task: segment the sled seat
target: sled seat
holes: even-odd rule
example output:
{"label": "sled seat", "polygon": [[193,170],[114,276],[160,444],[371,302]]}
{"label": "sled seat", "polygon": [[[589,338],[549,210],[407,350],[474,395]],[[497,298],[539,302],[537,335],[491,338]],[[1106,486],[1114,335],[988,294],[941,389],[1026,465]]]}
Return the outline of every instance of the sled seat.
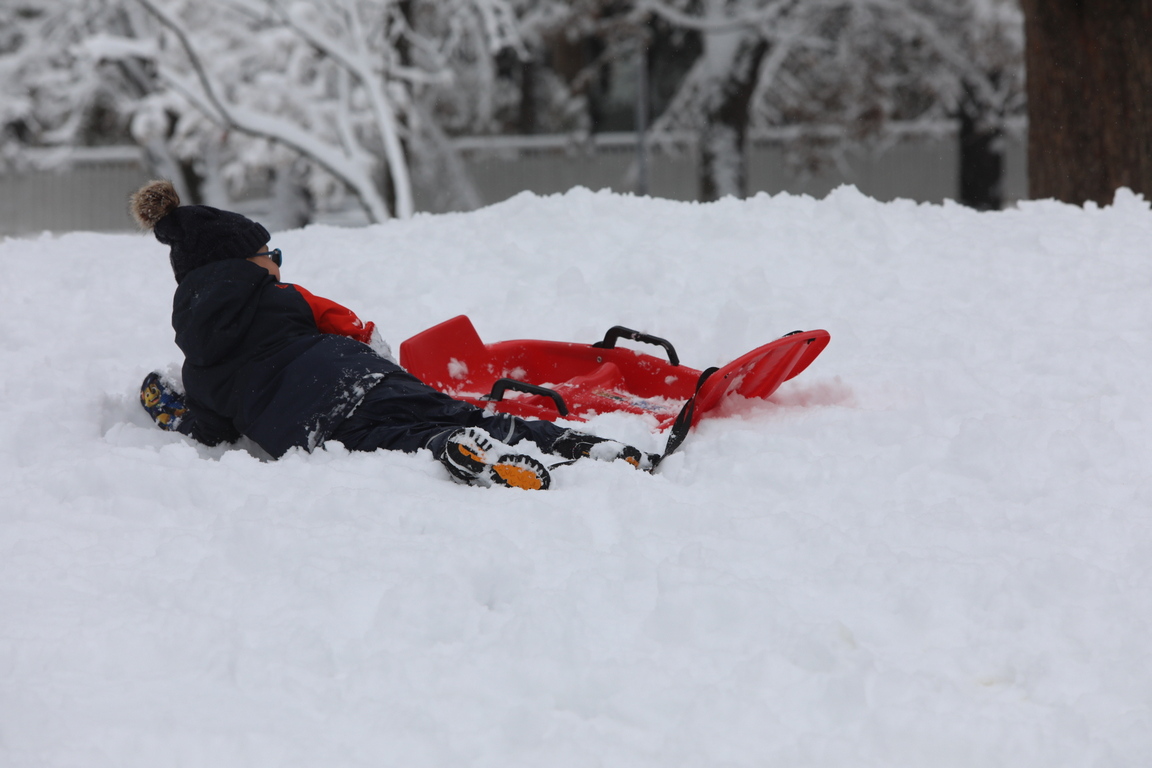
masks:
{"label": "sled seat", "polygon": [[575,389],[586,388],[614,389],[623,386],[625,382],[624,374],[615,363],[605,362],[592,369],[587,373],[574,376],[564,383],[564,386]]}

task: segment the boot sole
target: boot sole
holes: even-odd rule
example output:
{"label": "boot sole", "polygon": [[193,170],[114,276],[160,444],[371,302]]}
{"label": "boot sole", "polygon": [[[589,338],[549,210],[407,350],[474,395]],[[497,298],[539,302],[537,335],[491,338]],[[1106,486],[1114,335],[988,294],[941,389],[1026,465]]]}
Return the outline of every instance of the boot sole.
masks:
{"label": "boot sole", "polygon": [[499,458],[490,468],[489,475],[494,485],[531,490],[547,490],[550,486],[550,474],[543,464],[531,457],[524,455],[507,455]]}

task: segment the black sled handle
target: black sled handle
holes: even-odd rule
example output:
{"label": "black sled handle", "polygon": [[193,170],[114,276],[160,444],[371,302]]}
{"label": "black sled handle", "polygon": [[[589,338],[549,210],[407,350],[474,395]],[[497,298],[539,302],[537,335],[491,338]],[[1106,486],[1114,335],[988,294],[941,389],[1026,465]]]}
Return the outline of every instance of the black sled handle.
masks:
{"label": "black sled handle", "polygon": [[509,390],[519,391],[542,396],[552,399],[560,416],[565,417],[569,414],[569,410],[561,395],[554,390],[509,378],[502,378],[494,382],[491,393],[481,399],[491,401],[501,401],[505,392]]}
{"label": "black sled handle", "polygon": [[605,348],[610,349],[615,348],[616,341],[621,338],[626,338],[634,341],[656,345],[663,347],[667,353],[669,361],[673,366],[679,366],[679,358],[671,343],[664,339],[640,332],[621,326],[614,326],[607,331],[603,340],[592,344],[593,348]]}
{"label": "black sled handle", "polygon": [[696,399],[699,392],[708,378],[718,371],[719,367],[711,367],[703,371],[697,382],[693,395],[686,401],[671,427],[664,451],[654,460],[652,471],[656,469],[662,461],[674,452],[684,441],[692,427],[695,411]]}

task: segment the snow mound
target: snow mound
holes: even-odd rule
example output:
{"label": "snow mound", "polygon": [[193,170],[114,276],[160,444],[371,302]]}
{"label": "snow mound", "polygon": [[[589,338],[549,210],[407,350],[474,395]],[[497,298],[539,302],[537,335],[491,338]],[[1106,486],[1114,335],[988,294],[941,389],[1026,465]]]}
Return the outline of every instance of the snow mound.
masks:
{"label": "snow mound", "polygon": [[[783,195],[697,205],[581,191],[545,198],[523,195],[475,213],[424,217],[362,229],[315,227],[277,234],[286,279],[354,308],[395,343],[457,313],[468,314],[485,340],[528,337],[592,342],[617,323],[671,340],[688,366],[713,366],[793,329],[827,328],[833,342],[812,367],[767,402],[733,403],[725,418],[707,421],[654,477],[618,464],[584,463],[557,472],[550,493],[455,486],[427,455],[351,454],[338,447],[267,463],[245,445],[207,449],[153,428],[135,399],[149,369],[179,370],[168,317],[173,284],[164,249],[149,237],[77,233],[0,243],[0,765],[24,766],[585,766],[1135,766],[1152,751],[1152,669],[1147,661],[1152,622],[1151,376],[1152,214],[1146,201],[1124,191],[1105,209],[1035,202],[999,214],[899,201],[883,205],[844,187],[823,200]],[[591,421],[591,430],[656,451],[664,444],[642,419],[608,414]]]}

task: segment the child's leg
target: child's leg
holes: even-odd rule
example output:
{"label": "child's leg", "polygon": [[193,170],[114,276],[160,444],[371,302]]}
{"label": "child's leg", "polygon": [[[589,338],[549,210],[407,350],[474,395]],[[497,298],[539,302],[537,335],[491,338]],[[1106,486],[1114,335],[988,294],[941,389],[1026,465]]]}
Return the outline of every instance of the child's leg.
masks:
{"label": "child's leg", "polygon": [[371,451],[380,449],[414,452],[427,446],[433,438],[465,424],[476,410],[473,406],[454,399],[426,385],[405,372],[392,375],[371,390],[353,413],[332,432],[331,438],[340,441],[350,450]]}
{"label": "child's leg", "polygon": [[[469,406],[472,411],[462,414],[457,426],[480,428],[497,440],[510,446],[514,446],[525,440],[532,442],[544,453],[556,453],[553,449],[559,439],[570,431],[547,421],[530,421],[507,414],[499,414],[487,415],[480,409]],[[447,435],[438,434],[429,441],[428,446],[435,454]]]}
{"label": "child's leg", "polygon": [[143,381],[140,392],[141,405],[158,427],[166,431],[176,431],[210,447],[225,442],[233,442],[241,437],[229,420],[198,406],[187,398],[172,382],[167,380],[158,372],[151,372]]}
{"label": "child's leg", "polygon": [[[498,414],[493,416],[484,416],[478,421],[466,425],[479,427],[505,444],[514,446],[523,440],[528,440],[536,444],[541,451],[566,459],[568,464],[585,457],[603,461],[623,460],[637,468],[651,471],[659,460],[655,454],[647,454],[632,446],[616,441],[558,426],[552,422],[521,419],[507,414]],[[451,432],[433,437],[428,446],[439,457],[441,447]]]}
{"label": "child's leg", "polygon": [[443,457],[449,438],[461,428],[481,428],[497,441],[511,446],[528,439],[542,451],[570,460],[589,457],[605,460],[620,458],[640,468],[651,469],[651,457],[630,446],[564,428],[547,421],[529,421],[506,414],[486,415],[483,410],[468,403],[456,400],[405,373],[392,375],[370,392],[354,413],[331,434],[332,439],[338,440],[351,450],[369,451],[383,449],[411,452],[427,447],[438,459]]}

